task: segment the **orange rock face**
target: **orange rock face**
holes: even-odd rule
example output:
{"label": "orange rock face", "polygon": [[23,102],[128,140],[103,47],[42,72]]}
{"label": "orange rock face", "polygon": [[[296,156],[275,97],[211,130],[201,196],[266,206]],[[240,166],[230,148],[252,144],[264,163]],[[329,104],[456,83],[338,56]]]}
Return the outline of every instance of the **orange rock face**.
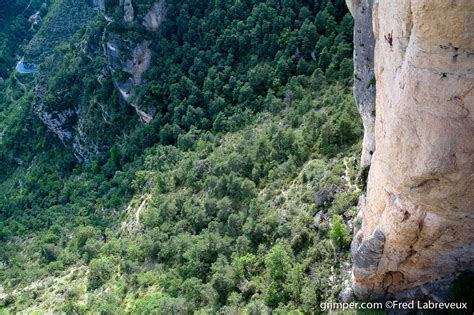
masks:
{"label": "orange rock face", "polygon": [[375,42],[376,111],[375,134],[375,150],[369,175],[366,201],[361,208],[362,226],[355,237],[352,249],[354,258],[353,275],[353,291],[359,299],[396,297],[416,298],[422,295],[437,295],[441,300],[447,294],[438,293],[461,271],[474,269],[474,0],[447,1],[443,0],[375,0],[373,6],[373,23]]}

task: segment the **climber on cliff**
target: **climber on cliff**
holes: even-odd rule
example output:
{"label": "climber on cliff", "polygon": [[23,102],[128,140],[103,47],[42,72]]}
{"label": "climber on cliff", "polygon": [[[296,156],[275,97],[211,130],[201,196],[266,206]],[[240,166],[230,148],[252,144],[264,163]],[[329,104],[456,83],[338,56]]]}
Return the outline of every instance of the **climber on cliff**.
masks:
{"label": "climber on cliff", "polygon": [[393,31],[392,31],[386,35],[384,35],[384,37],[387,42],[390,46],[391,49],[393,46]]}

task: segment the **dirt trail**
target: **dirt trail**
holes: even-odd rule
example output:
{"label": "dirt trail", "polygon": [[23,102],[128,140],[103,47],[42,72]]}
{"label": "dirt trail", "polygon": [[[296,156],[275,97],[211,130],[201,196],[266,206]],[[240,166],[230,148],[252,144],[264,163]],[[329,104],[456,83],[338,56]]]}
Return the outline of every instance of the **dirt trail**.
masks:
{"label": "dirt trail", "polygon": [[345,168],[344,175],[343,177],[346,182],[349,189],[354,191],[356,192],[360,192],[360,190],[358,186],[352,182],[350,175],[349,165],[348,164],[349,159],[347,156],[343,161]]}
{"label": "dirt trail", "polygon": [[134,214],[132,214],[133,210],[134,207],[130,204],[127,209],[127,214],[132,215],[132,218],[127,222],[123,222],[122,225],[122,229],[123,229],[129,232],[129,233],[137,229],[140,225],[140,217],[141,213],[144,209],[146,206],[147,202],[151,199],[151,195],[149,194],[145,194],[147,195],[142,196],[140,204]]}

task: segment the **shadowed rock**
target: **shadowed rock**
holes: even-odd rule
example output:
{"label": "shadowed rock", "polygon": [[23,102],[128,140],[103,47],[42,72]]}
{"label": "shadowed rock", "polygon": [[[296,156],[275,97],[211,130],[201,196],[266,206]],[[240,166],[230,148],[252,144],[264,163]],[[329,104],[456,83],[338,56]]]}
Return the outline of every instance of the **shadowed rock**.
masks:
{"label": "shadowed rock", "polygon": [[379,263],[383,253],[385,241],[385,236],[383,232],[377,229],[371,237],[363,241],[361,245],[353,251],[353,267],[354,273],[358,278],[362,278],[366,279],[371,275],[376,272]]}

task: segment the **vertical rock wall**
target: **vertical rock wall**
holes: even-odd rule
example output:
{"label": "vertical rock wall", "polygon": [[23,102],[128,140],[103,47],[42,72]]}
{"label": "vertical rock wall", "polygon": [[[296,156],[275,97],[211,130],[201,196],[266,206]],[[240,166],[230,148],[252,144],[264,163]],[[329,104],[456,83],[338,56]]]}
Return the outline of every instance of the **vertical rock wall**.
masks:
{"label": "vertical rock wall", "polygon": [[[355,237],[352,248],[354,260],[353,273],[353,289],[357,299],[401,298],[418,299],[424,296],[439,300],[450,299],[449,284],[463,270],[474,270],[474,6],[473,0],[375,0],[373,6],[373,25],[375,40],[375,73],[377,89],[376,96],[375,149],[369,174],[366,202],[361,209],[362,226]],[[349,2],[356,20],[356,50],[360,50],[357,41],[358,12],[364,4],[363,0]],[[388,39],[388,34],[392,34],[392,44]]]}
{"label": "vertical rock wall", "polygon": [[371,161],[372,155],[375,150],[375,136],[374,132],[375,124],[375,86],[374,63],[374,52],[375,42],[372,25],[372,14],[373,0],[348,0],[347,3],[351,12],[354,17],[354,95],[359,113],[361,115],[364,127],[364,135],[362,152],[361,157],[361,167],[365,168],[369,166]]}
{"label": "vertical rock wall", "polygon": [[133,22],[134,20],[134,10],[132,2],[132,0],[124,0],[124,21],[127,22]]}

